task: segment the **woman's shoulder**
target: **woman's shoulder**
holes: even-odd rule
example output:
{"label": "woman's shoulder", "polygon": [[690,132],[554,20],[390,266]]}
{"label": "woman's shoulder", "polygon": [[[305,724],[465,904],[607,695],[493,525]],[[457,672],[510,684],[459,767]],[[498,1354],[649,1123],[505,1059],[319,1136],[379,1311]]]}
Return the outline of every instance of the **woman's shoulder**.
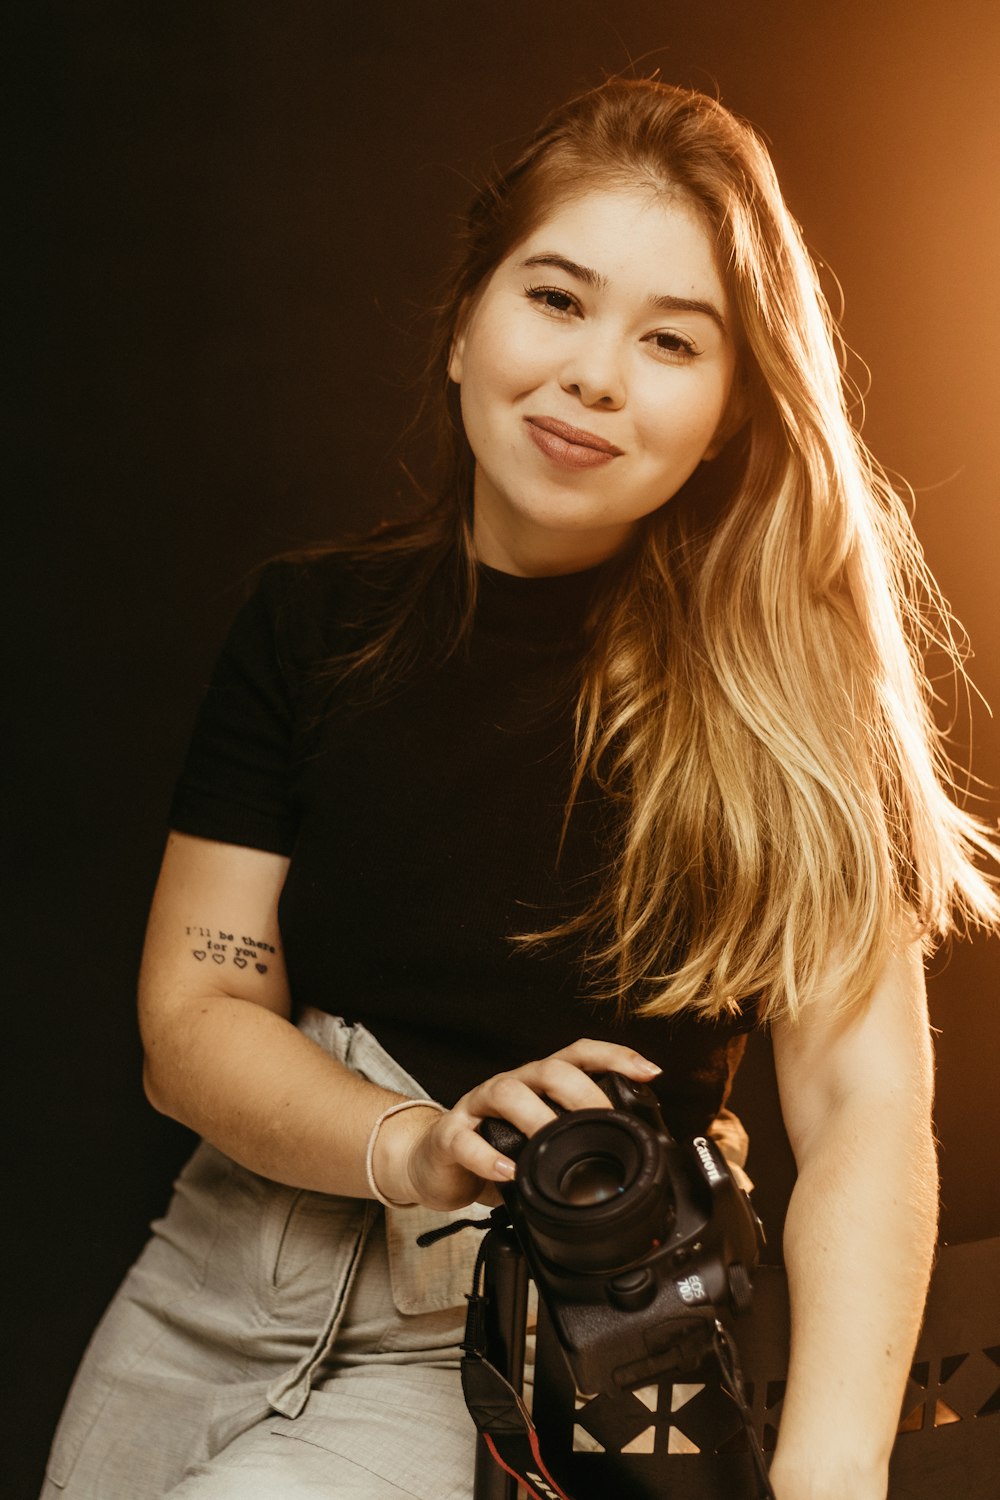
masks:
{"label": "woman's shoulder", "polygon": [[355,618],[368,590],[364,561],[347,548],[333,546],[279,555],[263,563],[256,571],[251,591],[271,619],[276,632],[281,638],[293,639],[336,636],[342,628]]}
{"label": "woman's shoulder", "polygon": [[369,539],[324,545],[280,554],[264,562],[256,572],[257,586],[269,601],[284,608],[297,606],[316,614],[343,615],[371,603],[387,589],[404,581],[418,565],[424,549],[417,546],[407,548],[393,547],[387,527],[385,543],[380,532]]}
{"label": "woman's shoulder", "polygon": [[389,603],[400,598],[418,562],[415,553],[379,547],[377,537],[374,543],[337,544],[278,555],[258,568],[249,606],[265,617],[283,665],[300,670],[354,653],[379,626]]}
{"label": "woman's shoulder", "polygon": [[336,553],[279,555],[260,564],[247,579],[245,603],[233,625],[232,636],[246,635],[257,642],[260,652],[273,650],[283,671],[300,669],[312,660],[331,654],[337,634],[337,619],[344,590],[339,575],[341,571]]}
{"label": "woman's shoulder", "polygon": [[338,547],[280,554],[265,561],[255,570],[251,580],[251,593],[257,595],[264,606],[274,614],[298,618],[335,616],[351,583],[352,570],[350,554]]}

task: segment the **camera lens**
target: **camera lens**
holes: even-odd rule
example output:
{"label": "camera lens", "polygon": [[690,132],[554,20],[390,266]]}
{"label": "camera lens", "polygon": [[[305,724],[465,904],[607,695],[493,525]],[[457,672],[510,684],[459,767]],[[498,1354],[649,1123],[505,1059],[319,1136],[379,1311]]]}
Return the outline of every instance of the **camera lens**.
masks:
{"label": "camera lens", "polygon": [[535,1244],[553,1265],[576,1271],[608,1272],[634,1265],[670,1232],[676,1210],[664,1151],[656,1131],[635,1116],[620,1110],[570,1111],[551,1122],[529,1139],[519,1157],[516,1181],[524,1216]]}
{"label": "camera lens", "polygon": [[575,1206],[588,1206],[600,1204],[618,1196],[624,1191],[626,1176],[624,1163],[618,1158],[603,1154],[597,1155],[589,1154],[571,1163],[564,1168],[558,1182],[558,1191],[564,1201]]}

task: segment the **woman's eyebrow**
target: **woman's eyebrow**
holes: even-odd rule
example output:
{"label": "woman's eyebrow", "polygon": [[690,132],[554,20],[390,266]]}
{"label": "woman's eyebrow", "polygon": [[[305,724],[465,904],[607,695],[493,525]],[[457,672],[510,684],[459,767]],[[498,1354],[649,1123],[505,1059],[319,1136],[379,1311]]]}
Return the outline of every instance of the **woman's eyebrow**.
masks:
{"label": "woman's eyebrow", "polygon": [[[543,253],[526,258],[521,264],[522,269],[545,266],[551,266],[562,271],[595,290],[605,290],[608,285],[608,278],[592,268],[580,265],[566,257],[555,253]],[[720,309],[711,300],[683,297],[671,294],[653,294],[647,299],[649,306],[656,311],[701,313],[711,318],[724,335],[728,334],[727,325]]]}
{"label": "woman's eyebrow", "polygon": [[522,263],[522,269],[538,266],[551,266],[561,270],[595,290],[604,290],[608,284],[607,278],[595,270],[578,264],[563,256],[552,253],[543,253],[526,258]]}
{"label": "woman's eyebrow", "polygon": [[651,307],[656,310],[670,312],[674,311],[698,313],[704,314],[714,321],[723,335],[728,335],[727,325],[720,309],[711,301],[704,299],[682,297],[670,294],[650,296],[648,300]]}

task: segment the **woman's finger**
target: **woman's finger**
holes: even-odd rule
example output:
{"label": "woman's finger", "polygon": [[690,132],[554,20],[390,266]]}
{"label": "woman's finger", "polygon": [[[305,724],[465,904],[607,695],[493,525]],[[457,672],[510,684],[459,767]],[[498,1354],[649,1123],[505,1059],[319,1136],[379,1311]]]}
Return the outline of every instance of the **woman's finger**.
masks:
{"label": "woman's finger", "polygon": [[587,1072],[592,1073],[615,1071],[640,1081],[647,1081],[657,1076],[663,1070],[657,1063],[632,1048],[618,1044],[581,1037],[552,1056],[568,1061]]}
{"label": "woman's finger", "polygon": [[477,1131],[478,1120],[463,1110],[461,1105],[441,1116],[416,1144],[409,1161],[409,1174],[419,1200],[432,1207],[451,1208],[482,1198],[481,1185],[510,1181],[514,1174],[514,1162],[492,1147]]}
{"label": "woman's finger", "polygon": [[660,1072],[659,1066],[628,1047],[581,1038],[557,1053],[488,1080],[465,1096],[459,1104],[479,1119],[494,1115],[506,1120],[527,1134],[531,1134],[554,1116],[549,1102],[563,1110],[608,1107],[608,1099],[590,1074],[617,1070],[639,1081],[651,1080]]}

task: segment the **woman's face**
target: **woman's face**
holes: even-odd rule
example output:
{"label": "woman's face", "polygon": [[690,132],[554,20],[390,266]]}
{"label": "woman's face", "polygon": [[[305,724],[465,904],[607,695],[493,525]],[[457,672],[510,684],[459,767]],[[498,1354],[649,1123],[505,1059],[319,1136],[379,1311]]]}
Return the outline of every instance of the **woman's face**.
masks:
{"label": "woman's face", "polygon": [[518,245],[492,274],[456,336],[448,369],[460,388],[463,423],[475,457],[474,538],[479,560],[504,571],[525,575],[568,572],[594,565],[620,549],[637,521],[669,500],[703,459],[713,456],[732,427],[725,422],[736,364],[732,316],[709,235],[685,197],[657,198],[642,191],[609,189],[589,193],[558,208]]}

